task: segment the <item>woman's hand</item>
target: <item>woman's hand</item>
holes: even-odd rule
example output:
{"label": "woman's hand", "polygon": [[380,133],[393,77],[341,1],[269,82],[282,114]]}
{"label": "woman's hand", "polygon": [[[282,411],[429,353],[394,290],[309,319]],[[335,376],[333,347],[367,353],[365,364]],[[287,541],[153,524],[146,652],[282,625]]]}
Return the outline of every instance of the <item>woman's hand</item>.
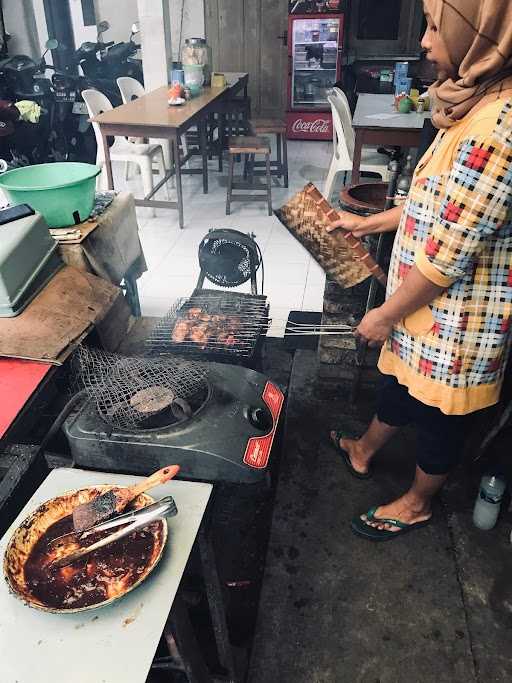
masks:
{"label": "woman's hand", "polygon": [[342,211],[338,213],[340,219],[331,224],[325,229],[330,233],[340,229],[351,233],[357,237],[362,237],[368,233],[366,225],[366,218],[349,212]]}
{"label": "woman's hand", "polygon": [[329,233],[339,229],[350,232],[357,238],[361,238],[367,235],[396,231],[400,221],[403,208],[403,204],[391,209],[366,217],[359,216],[351,213],[343,211],[339,212],[339,219],[326,228]]}
{"label": "woman's hand", "polygon": [[383,345],[390,336],[393,326],[393,321],[388,318],[382,310],[382,306],[371,310],[366,314],[357,328],[356,332],[356,336],[368,342],[368,346],[373,347],[379,347]]}

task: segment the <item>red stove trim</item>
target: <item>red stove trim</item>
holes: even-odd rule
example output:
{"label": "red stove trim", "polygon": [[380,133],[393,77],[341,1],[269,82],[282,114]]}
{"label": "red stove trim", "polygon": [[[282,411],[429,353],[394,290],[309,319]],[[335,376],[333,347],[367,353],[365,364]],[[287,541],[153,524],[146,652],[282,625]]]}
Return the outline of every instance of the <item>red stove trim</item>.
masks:
{"label": "red stove trim", "polygon": [[248,442],[244,456],[242,461],[247,465],[256,469],[265,469],[268,463],[273,442],[279,418],[284,401],[284,395],[279,388],[270,382],[267,382],[261,398],[267,405],[273,417],[273,427],[270,433],[261,437],[251,437]]}

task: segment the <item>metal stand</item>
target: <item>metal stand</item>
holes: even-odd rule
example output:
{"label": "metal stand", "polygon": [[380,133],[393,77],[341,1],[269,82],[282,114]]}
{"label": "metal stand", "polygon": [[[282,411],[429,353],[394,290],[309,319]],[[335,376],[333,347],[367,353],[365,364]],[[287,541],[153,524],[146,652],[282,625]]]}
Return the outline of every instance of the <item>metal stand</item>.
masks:
{"label": "metal stand", "polygon": [[[359,395],[363,369],[365,364],[368,347],[368,343],[366,340],[358,341],[356,356],[356,362],[352,386],[351,399],[352,403],[356,402]],[[390,177],[387,192],[387,196],[384,211],[393,208],[398,178],[401,168],[399,161],[393,160],[389,163]],[[365,312],[367,313],[374,308],[379,284],[378,280],[372,276]],[[384,234],[380,233],[376,252],[375,261],[380,265],[384,240]]]}
{"label": "metal stand", "polygon": [[206,592],[220,665],[227,671],[227,676],[213,676],[206,665],[189,618],[188,611],[179,592],[174,601],[164,632],[170,655],[155,660],[152,666],[153,670],[180,671],[186,674],[190,683],[241,683],[241,679],[237,674],[227,626],[222,589],[211,539],[208,533],[206,518],[198,534],[197,543],[201,561]]}

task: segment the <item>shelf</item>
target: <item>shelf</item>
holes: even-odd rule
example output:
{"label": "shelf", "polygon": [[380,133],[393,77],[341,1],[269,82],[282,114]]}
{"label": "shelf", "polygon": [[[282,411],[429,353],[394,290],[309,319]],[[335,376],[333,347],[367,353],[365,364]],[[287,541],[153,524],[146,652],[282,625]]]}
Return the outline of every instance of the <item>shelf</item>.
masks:
{"label": "shelf", "polygon": [[315,72],[331,72],[336,71],[336,67],[332,68],[299,68],[295,67],[294,70],[296,72],[300,71]]}
{"label": "shelf", "polygon": [[294,45],[322,45],[328,43],[333,43],[337,45],[338,41],[336,40],[325,40],[323,41],[319,41],[299,42],[294,42]]}
{"label": "shelf", "polygon": [[312,100],[304,101],[294,101],[293,106],[295,107],[298,105],[307,106],[324,105],[324,107],[327,103],[327,99],[323,99],[325,100],[315,101],[310,101]]}

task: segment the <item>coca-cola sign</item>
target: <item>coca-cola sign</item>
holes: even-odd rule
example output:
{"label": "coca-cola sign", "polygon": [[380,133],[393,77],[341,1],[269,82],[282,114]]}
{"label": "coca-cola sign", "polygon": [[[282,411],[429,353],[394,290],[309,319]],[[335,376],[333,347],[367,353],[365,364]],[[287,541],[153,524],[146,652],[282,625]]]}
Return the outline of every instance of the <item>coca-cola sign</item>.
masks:
{"label": "coca-cola sign", "polygon": [[329,120],[319,118],[311,121],[305,120],[301,118],[297,118],[293,123],[291,128],[293,133],[327,134],[330,132]]}

